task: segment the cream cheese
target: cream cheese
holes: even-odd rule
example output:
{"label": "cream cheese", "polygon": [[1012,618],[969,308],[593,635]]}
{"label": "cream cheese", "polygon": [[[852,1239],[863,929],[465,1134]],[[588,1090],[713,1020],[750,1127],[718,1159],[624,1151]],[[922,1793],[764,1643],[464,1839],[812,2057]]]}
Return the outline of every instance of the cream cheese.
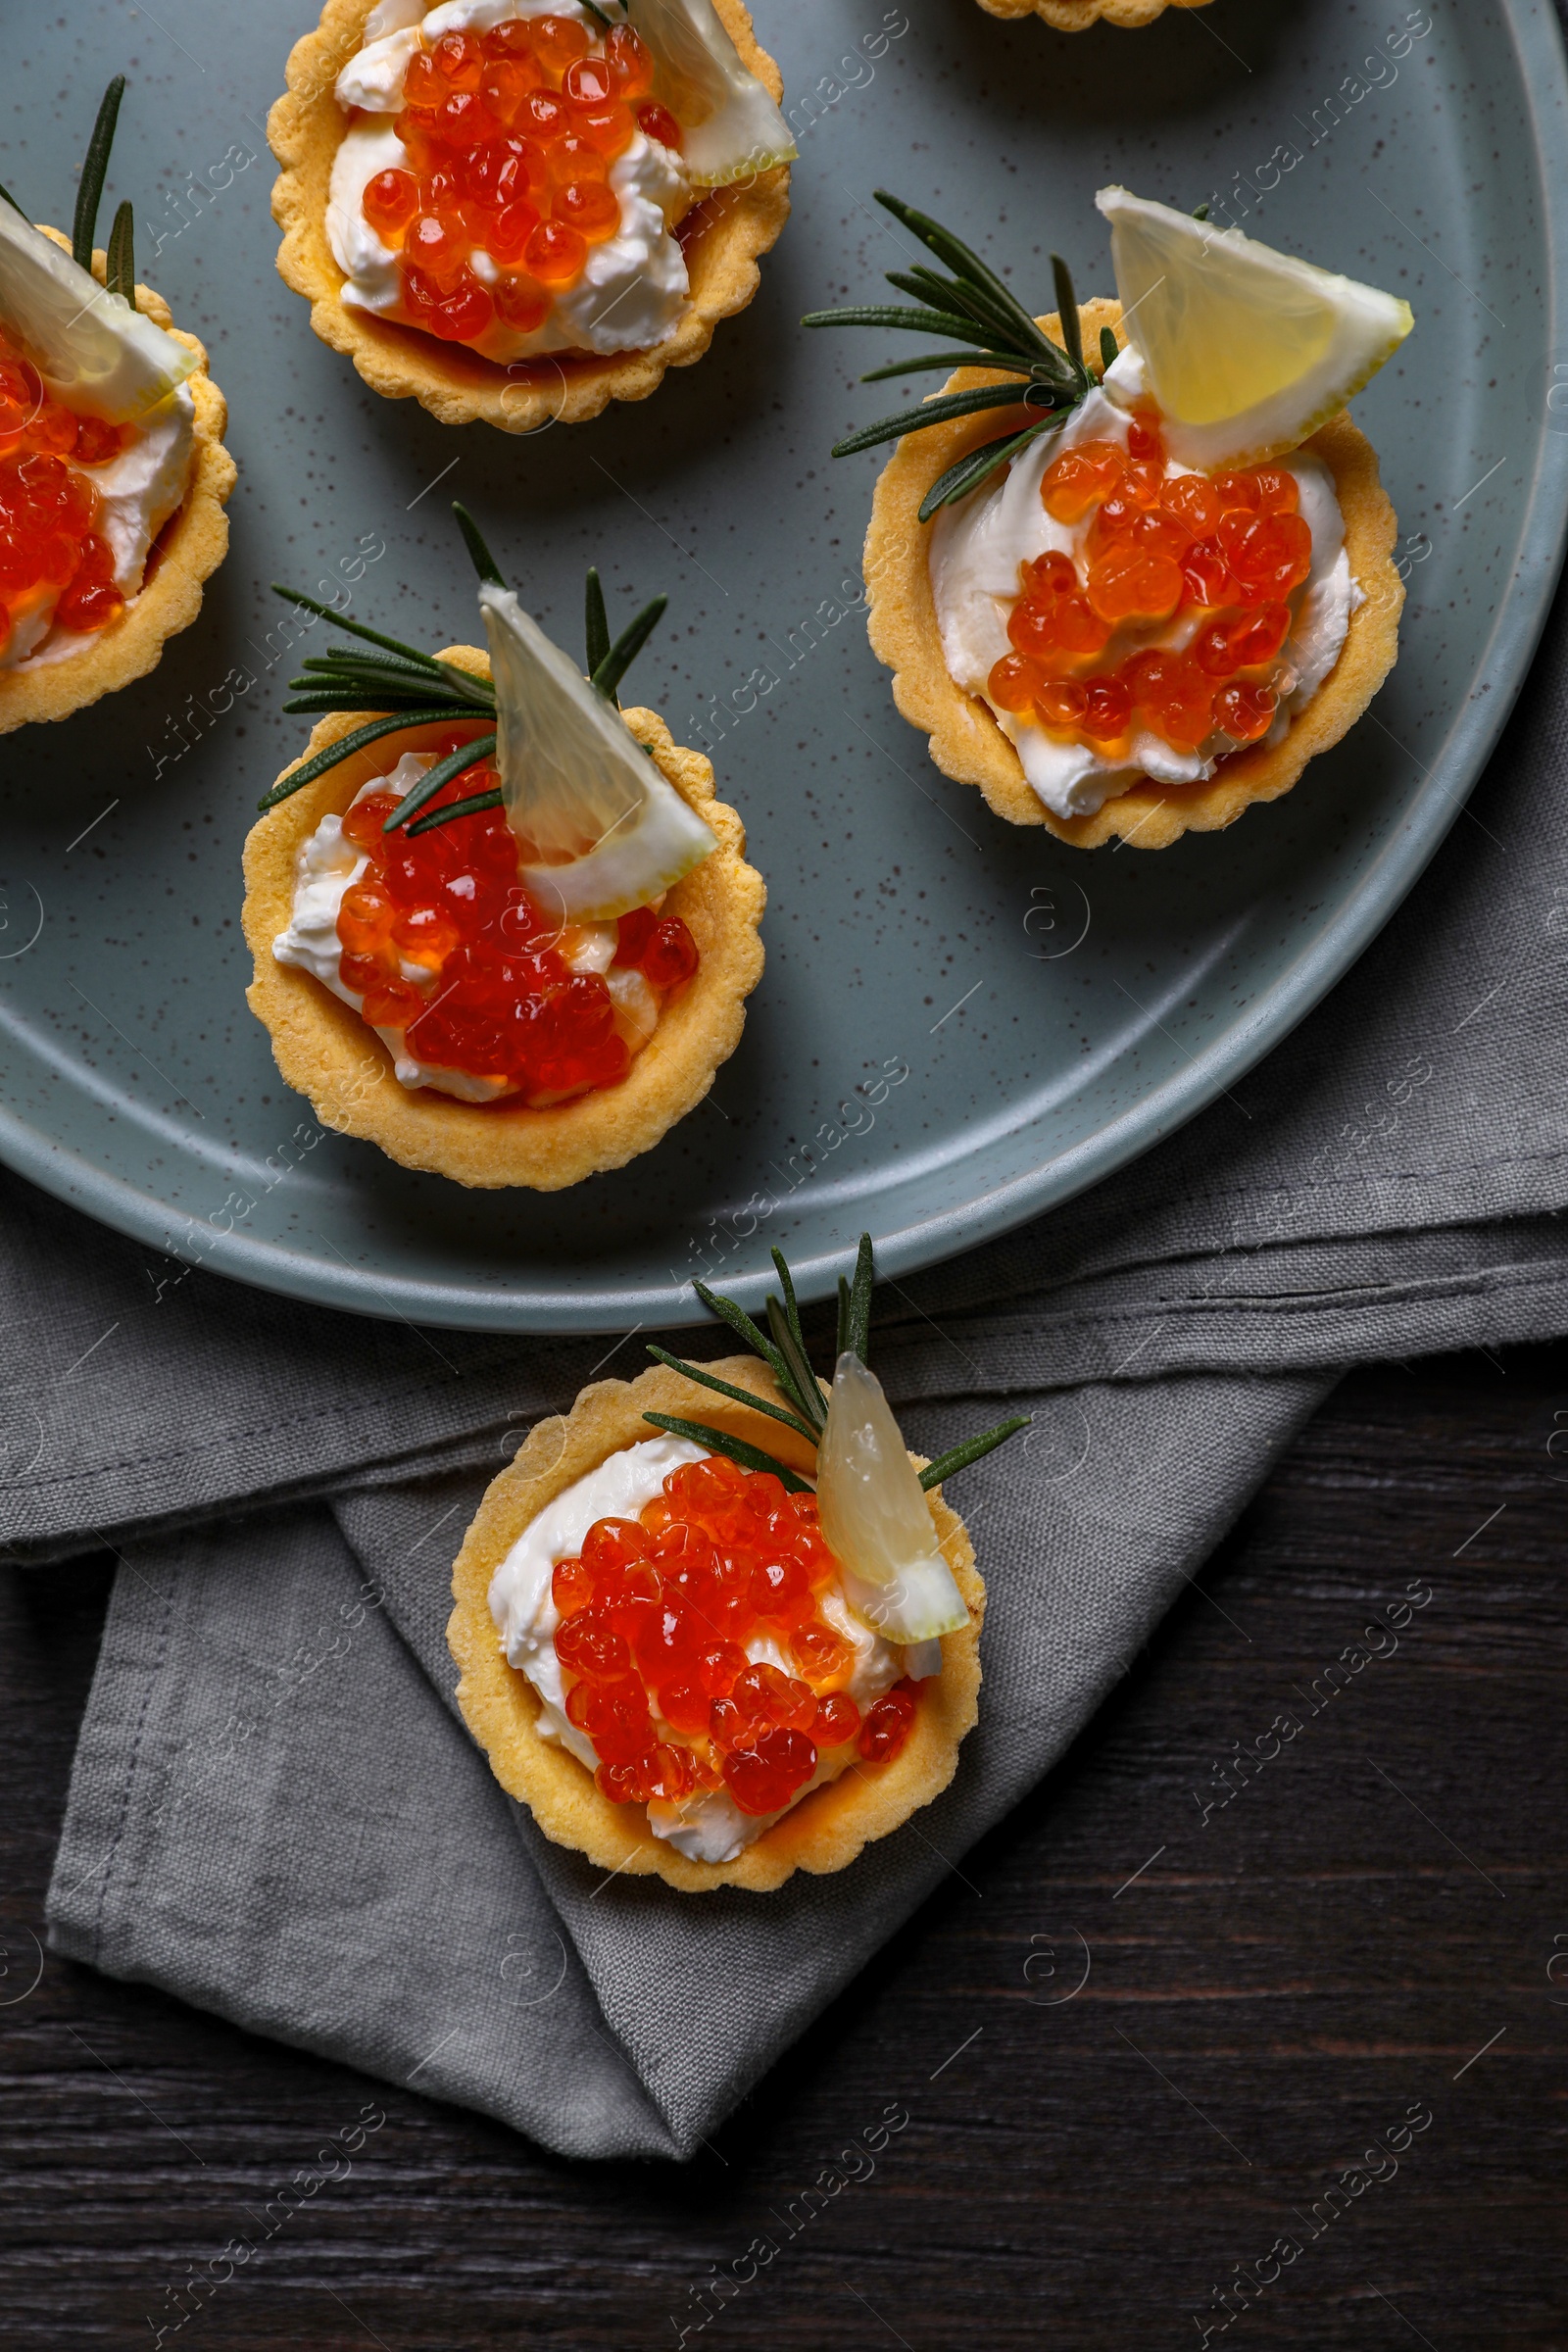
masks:
{"label": "cream cheese", "polygon": [[[553,1641],[560,1619],[550,1585],[555,1562],[577,1553],[591,1525],[607,1516],[633,1517],[660,1494],[670,1470],[704,1458],[708,1449],[686,1439],[661,1435],[618,1451],[564,1491],[533,1520],[496,1571],[489,1590],[489,1604],[508,1662],[527,1676],[541,1701],[537,1735],[564,1746],[591,1771],[599,1762],[591,1742],[564,1713],[564,1684]],[[712,1862],[730,1861],[783,1816],[747,1816],[722,1789],[700,1793],[677,1804],[655,1799],[647,1807],[651,1830],[690,1859]],[[906,1652],[885,1642],[852,1611],[835,1584],[818,1596],[818,1610],[826,1622],[855,1649],[855,1662],[846,1690],[862,1711],[906,1673],[910,1659]],[[777,1640],[759,1632],[744,1644],[749,1660],[793,1672]],[[851,1759],[845,1752],[819,1759],[816,1773],[791,1802],[843,1774]]]}
{"label": "cream cheese", "polygon": [[[182,503],[189,483],[194,450],[194,402],[188,387],[181,385],[145,424],[124,426],[125,445],[109,465],[79,469],[97,494],[98,514],[94,526],[114,558],[114,581],[128,602],[142,586],[148,554],[160,530]],[[59,662],[97,642],[101,632],[74,632],[52,625],[61,591],[52,587],[16,613],[11,634],[0,656],[0,669]]]}
{"label": "cream cheese", "polygon": [[[693,200],[680,157],[638,131],[626,151],[612,165],[607,178],[621,207],[617,233],[592,246],[580,279],[558,295],[539,326],[524,334],[498,320],[468,347],[501,366],[541,354],[578,350],[602,354],[652,348],[665,339],[677,324],[690,291],[684,256],[672,230]],[[331,175],[326,228],[333,253],[348,281],[340,296],[345,305],[418,327],[419,318],[402,307],[397,254],[380,239],[364,215],[362,196],[369,179],[386,169],[414,170],[394,127],[408,63],[422,34],[432,41],[455,29],[482,32],[504,21],[549,14],[573,17],[597,33],[603,29],[575,0],[450,0],[426,13],[411,14],[405,0],[384,0],[366,27],[381,20],[387,27],[345,65],[335,86],[338,103],[357,115],[339,148]],[[473,257],[474,275],[494,284],[499,267],[480,249]]]}
{"label": "cream cheese", "polygon": [[[336,926],[343,897],[365,872],[370,860],[343,835],[341,816],[329,812],[299,850],[289,925],[273,942],[274,960],[306,970],[363,1017],[364,998],[344,983],[341,974],[342,944]],[[633,1057],[652,1036],[659,1014],[659,998],[640,969],[611,970],[618,939],[617,925],[612,922],[568,926],[554,944],[573,971],[603,974],[616,1009],[618,1027]],[[374,1032],[392,1054],[397,1081],[410,1091],[425,1087],[466,1102],[487,1102],[520,1091],[509,1082],[425,1063],[409,1051],[405,1030],[377,1025]],[[389,775],[368,780],[355,796],[355,803],[388,791],[400,798],[419,782],[433,761],[433,755],[406,754]],[[416,985],[427,976],[423,966],[405,965],[404,976]]]}
{"label": "cream cheese", "polygon": [[[1019,564],[1050,551],[1075,555],[1087,528],[1055,522],[1040,502],[1040,483],[1047,469],[1066,450],[1096,439],[1126,447],[1132,409],[1146,395],[1142,359],[1129,345],[1058,433],[1040,438],[1014,462],[1004,479],[941,512],[933,524],[928,562],[946,666],[956,684],[985,702],[1015,746],[1028,781],[1045,806],[1063,819],[1093,811],[1143,776],[1174,785],[1205,780],[1237,743],[1218,729],[1193,752],[1179,750],[1148,730],[1133,733],[1125,757],[1115,758],[992,706],[986,690],[991,668],[1011,649],[1005,622],[1018,594]],[[1306,707],[1336,664],[1361,592],[1351,578],[1340,508],[1329,467],[1304,451],[1274,462],[1298,479],[1300,514],[1313,535],[1309,578],[1290,599],[1295,618],[1281,657],[1296,676],[1263,742],[1276,743]],[[1203,624],[1203,613],[1189,608],[1160,630],[1123,626],[1112,635],[1098,665],[1109,670],[1139,647],[1183,650]],[[1193,469],[1171,464],[1172,474]]]}

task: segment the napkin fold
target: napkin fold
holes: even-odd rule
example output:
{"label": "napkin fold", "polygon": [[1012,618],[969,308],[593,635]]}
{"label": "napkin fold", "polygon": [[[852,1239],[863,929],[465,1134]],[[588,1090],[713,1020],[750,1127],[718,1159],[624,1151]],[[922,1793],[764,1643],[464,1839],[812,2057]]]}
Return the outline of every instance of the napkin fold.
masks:
{"label": "napkin fold", "polygon": [[[115,1974],[159,1984],[246,2026],[488,2113],[570,2155],[685,2157],[935,1886],[962,1871],[962,1855],[1061,1753],[1329,1385],[1321,1375],[1201,1378],[1076,1392],[1092,1440],[1079,1463],[1042,1477],[1039,1459],[1006,1447],[967,1475],[965,1500],[989,1568],[984,1708],[951,1789],[838,1878],[799,1874],[774,1894],[678,1895],[656,1881],[619,1879],[550,1843],[493,1779],[457,1716],[446,1642],[448,1541],[477,1506],[484,1474],[467,1470],[398,1489],[286,1506],[129,1550],[118,1578],[49,1901],[53,1946]],[[910,1415],[910,1442],[925,1450],[954,1443],[974,1415],[948,1405]]]}
{"label": "napkin fold", "polygon": [[562,1409],[594,1371],[635,1371],[638,1347],[418,1332],[300,1307],[193,1272],[163,1293],[145,1252],[8,1179],[0,1291],[23,1375],[2,1394],[0,1541],[17,1561],[58,1560],[110,1542],[122,1557],[48,1904],[54,1947],[395,2081],[479,2108],[572,2155],[690,2154],[771,2061],[1064,1749],[1346,1364],[1374,1357],[1543,1338],[1568,1331],[1564,1088],[1568,1072],[1568,872],[1559,821],[1568,692],[1568,619],[1561,602],[1492,766],[1414,897],[1330,999],[1264,1063],[1187,1129],[1097,1190],[997,1243],[880,1293],[875,1357],[912,1444],[934,1453],[976,1425],[993,1399],[1035,1414],[1030,1435],[965,1473],[954,1495],[975,1532],[989,1593],[982,1716],[945,1796],[834,1879],[799,1876],[773,1896],[694,1896],[604,1876],[547,1841],[502,1792],[455,1716],[444,1636],[452,1552],[484,1485],[538,1413]]}

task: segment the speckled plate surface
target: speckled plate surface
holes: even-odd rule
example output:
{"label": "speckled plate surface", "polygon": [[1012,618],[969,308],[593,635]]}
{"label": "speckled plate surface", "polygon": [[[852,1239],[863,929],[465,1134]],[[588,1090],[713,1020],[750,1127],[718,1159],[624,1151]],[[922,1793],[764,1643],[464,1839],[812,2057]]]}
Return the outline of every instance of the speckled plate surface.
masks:
{"label": "speckled plate surface", "polygon": [[[794,213],[752,308],[645,406],[518,441],[370,396],[275,277],[263,122],[311,1],[164,0],[158,16],[91,1],[30,26],[0,104],[0,176],[39,218],[64,220],[99,90],[117,66],[131,77],[108,196],[137,201],[139,271],[209,343],[240,468],[231,552],[199,619],[148,681],[67,722],[3,739],[0,1156],[54,1192],[162,1251],[304,1298],[455,1327],[609,1330],[690,1315],[689,1275],[787,1249],[809,1296],[825,1293],[864,1225],[892,1273],[952,1254],[1080,1190],[1172,1131],[1267,1052],[1347,968],[1415,881],[1478,774],[1526,667],[1557,568],[1568,477],[1563,285],[1565,74],[1546,0],[1216,2],[1133,34],[998,24],[964,0],[757,0],[760,37],[781,62],[801,139]],[[866,647],[858,565],[876,456],[834,464],[827,447],[887,396],[850,379],[892,354],[875,335],[803,335],[803,310],[873,290],[903,248],[868,193],[879,182],[932,208],[1047,306],[1054,244],[1088,292],[1112,290],[1093,190],[1111,177],[1186,207],[1232,190],[1232,216],[1268,240],[1408,296],[1417,330],[1357,407],[1397,507],[1410,588],[1400,663],[1369,718],[1282,804],[1156,856],[1070,850],[1004,826],[931,767]],[[467,1195],[322,1133],[281,1083],[245,1000],[238,852],[256,801],[306,731],[279,713],[290,663],[267,582],[349,579],[357,614],[433,644],[472,638],[477,613],[445,501],[461,492],[551,632],[575,648],[584,564],[598,561],[617,608],[665,588],[671,613],[629,683],[689,743],[707,742],[770,887],[766,970],[740,1049],[704,1107],[631,1168],[553,1197]]]}

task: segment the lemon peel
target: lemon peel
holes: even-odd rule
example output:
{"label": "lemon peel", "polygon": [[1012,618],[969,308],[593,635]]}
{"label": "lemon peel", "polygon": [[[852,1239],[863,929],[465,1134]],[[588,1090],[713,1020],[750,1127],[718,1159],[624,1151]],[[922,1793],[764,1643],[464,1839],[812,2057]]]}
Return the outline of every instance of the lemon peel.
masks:
{"label": "lemon peel", "polygon": [[789,125],[772,94],[745,65],[710,0],[636,0],[635,28],[651,49],[656,64],[655,94],[679,118],[684,131],[683,160],[690,179],[698,186],[713,189],[797,159],[799,152]]}
{"label": "lemon peel", "polygon": [[856,1610],[885,1641],[903,1645],[923,1643],[966,1626],[970,1616],[942,1551],[921,1486],[880,1384],[853,1348],[839,1355],[825,1427],[818,1444],[816,1495],[823,1536],[841,1563],[847,1599]]}
{"label": "lemon peel", "polygon": [[525,848],[520,877],[532,896],[570,922],[610,920],[655,901],[717,849],[716,837],[630,736],[619,714],[545,635],[513,591],[486,582],[478,592],[489,644],[498,716],[497,759],[508,820]]}
{"label": "lemon peel", "polygon": [[1113,270],[1127,334],[1143,358],[1151,391],[1159,406],[1167,450],[1179,463],[1206,470],[1256,464],[1298,448],[1372,378],[1413,328],[1413,315],[1404,301],[1254,241],[1112,185],[1097,193],[1096,206],[1110,223]]}
{"label": "lemon peel", "polygon": [[80,268],[66,249],[7,205],[0,205],[0,323],[37,368],[51,393],[76,412],[115,423],[146,423],[200,364],[196,354]]}

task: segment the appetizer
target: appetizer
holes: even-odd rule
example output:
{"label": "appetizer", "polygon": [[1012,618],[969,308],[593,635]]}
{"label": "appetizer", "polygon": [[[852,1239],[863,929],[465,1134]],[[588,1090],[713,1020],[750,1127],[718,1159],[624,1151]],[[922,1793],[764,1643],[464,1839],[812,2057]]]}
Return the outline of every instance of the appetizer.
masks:
{"label": "appetizer", "polygon": [[132,205],[120,204],[106,251],[94,251],[94,233],[124,79],[117,74],[102,100],[80,179],[72,237],[32,223],[12,195],[0,190],[0,731],[67,715],[155,668],[167,639],[189,625],[201,608],[202,584],[225,556],[228,529],[222,510],[236,473],[221,441],[227,413],[197,339],[172,328],[168,304],[134,279]]}
{"label": "appetizer", "polygon": [[277,592],[377,650],[338,649],[305,662],[289,710],[321,714],[306,749],[266,797],[245,850],[245,929],[256,968],[247,1001],[269,1029],[281,1073],[337,1131],[374,1142],[396,1161],[475,1187],[563,1188],[649,1150],[701,1100],[742,1034],[745,999],[760,977],[763,882],[745,860],[741,819],[715,798],[710,763],[677,745],[654,711],[618,709],[617,686],[665,608],[659,597],[612,643],[597,572],[587,575],[588,678],[547,639],[502,577],[469,516],[455,509],[480,576],[479,602],[489,647],[426,655],[284,588]]}
{"label": "appetizer", "polygon": [[755,1352],[697,1366],[649,1344],[661,1369],[584,1389],[567,1416],[541,1423],[487,1493],[455,1563],[448,1641],[461,1672],[458,1704],[502,1785],[551,1838],[612,1873],[655,1874],[680,1891],[775,1887],[796,1870],[834,1873],[946,1788],[976,1715],[984,1592],[964,1525],[944,1500],[941,1484],[1027,1425],[1013,1417],[927,1464],[907,1452],[867,1355],[873,1267],[870,1236],[861,1236],[853,1284],[841,1278],[836,1370],[831,1388],[811,1371],[788,1264],[773,1250],[783,1296],[767,1298],[765,1333],[731,1300],[695,1284],[698,1295]]}
{"label": "appetizer", "polygon": [[414,397],[445,423],[482,419],[514,433],[598,416],[611,399],[645,399],[671,366],[692,365],[709,347],[716,321],[746,308],[759,284],[758,257],[773,245],[788,216],[788,166],[797,151],[778,105],[783,83],[756,40],[742,0],[328,0],[318,30],[297,43],[268,131],[281,167],[272,211],[284,233],[277,266],[287,283],[311,301],[313,328],[385,397]]}
{"label": "appetizer", "polygon": [[1071,32],[1083,31],[1100,21],[1124,28],[1137,28],[1152,23],[1169,7],[1191,8],[1208,5],[1208,0],[979,0],[979,5],[992,16],[1011,21],[1035,13],[1055,29]]}
{"label": "appetizer", "polygon": [[948,775],[978,786],[997,814],[1089,848],[1115,836],[1149,849],[1232,823],[1252,802],[1277,799],[1359,718],[1395,662],[1403,590],[1391,559],[1396,525],[1372,448],[1343,410],[1411,330],[1404,302],[1113,186],[1102,191],[1119,300],[1077,304],[1065,266],[1054,255],[1057,314],[1036,320],[970,248],[885,192],[879,199],[947,269],[888,273],[920,306],[813,313],[806,323],[902,325],[971,347],[878,368],[864,381],[962,363],[939,395],[850,436],[834,455],[899,440],[876,489],[865,556],[871,645],[891,669],[900,712],[930,732],[932,756]]}

